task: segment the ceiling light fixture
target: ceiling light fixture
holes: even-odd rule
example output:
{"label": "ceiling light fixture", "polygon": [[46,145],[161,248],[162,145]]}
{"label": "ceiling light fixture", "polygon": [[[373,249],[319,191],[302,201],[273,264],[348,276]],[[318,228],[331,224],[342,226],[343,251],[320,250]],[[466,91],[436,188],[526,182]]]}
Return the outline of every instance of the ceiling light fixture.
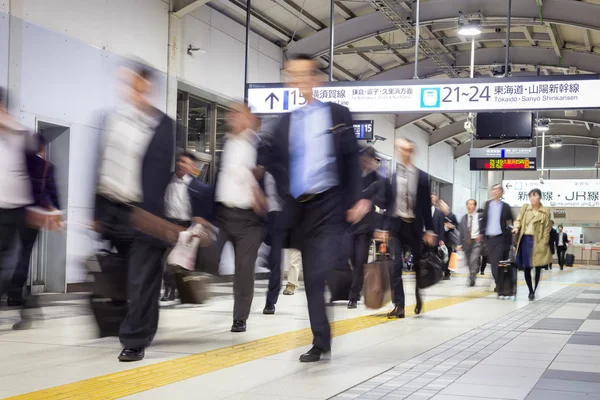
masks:
{"label": "ceiling light fixture", "polygon": [[482,33],[480,21],[479,19],[471,19],[467,18],[464,14],[460,13],[458,20],[458,34],[462,36],[476,36]]}
{"label": "ceiling light fixture", "polygon": [[549,131],[549,120],[539,119],[538,119],[536,124],[536,128],[535,129],[540,132],[545,132]]}
{"label": "ceiling light fixture", "polygon": [[550,141],[549,146],[552,148],[558,148],[562,147],[562,141],[560,138],[554,137],[555,138],[551,138]]}

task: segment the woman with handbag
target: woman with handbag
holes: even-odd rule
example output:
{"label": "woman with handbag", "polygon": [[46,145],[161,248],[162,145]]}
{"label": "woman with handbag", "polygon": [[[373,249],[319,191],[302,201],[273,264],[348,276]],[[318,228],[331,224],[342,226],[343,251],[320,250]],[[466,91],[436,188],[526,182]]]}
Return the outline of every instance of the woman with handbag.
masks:
{"label": "woman with handbag", "polygon": [[[550,211],[541,204],[542,193],[538,188],[530,190],[529,195],[530,204],[525,204],[521,209],[518,217],[514,224],[513,233],[517,237],[516,263],[524,270],[525,278],[529,291],[529,299],[534,301],[536,292],[541,276],[541,272],[551,261],[551,254],[549,244],[550,226]],[[531,270],[535,267],[536,272],[535,281],[535,287],[532,282]]]}

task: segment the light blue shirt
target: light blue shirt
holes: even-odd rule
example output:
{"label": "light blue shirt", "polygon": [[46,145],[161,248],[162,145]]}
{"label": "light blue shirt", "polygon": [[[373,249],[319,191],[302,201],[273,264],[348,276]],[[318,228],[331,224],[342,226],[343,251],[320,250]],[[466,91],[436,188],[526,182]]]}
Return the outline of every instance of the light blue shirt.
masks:
{"label": "light blue shirt", "polygon": [[332,126],[331,112],[329,106],[318,101],[314,101],[302,108],[293,112],[291,116],[290,137],[289,141],[290,149],[290,193],[296,198],[305,194],[314,194],[321,193],[339,184],[334,147],[333,135],[328,131]]}
{"label": "light blue shirt", "polygon": [[506,223],[506,221],[501,221],[502,208],[503,204],[502,201],[495,200],[491,200],[489,204],[488,212],[488,216],[486,230],[486,236],[495,236],[502,235],[502,223]]}

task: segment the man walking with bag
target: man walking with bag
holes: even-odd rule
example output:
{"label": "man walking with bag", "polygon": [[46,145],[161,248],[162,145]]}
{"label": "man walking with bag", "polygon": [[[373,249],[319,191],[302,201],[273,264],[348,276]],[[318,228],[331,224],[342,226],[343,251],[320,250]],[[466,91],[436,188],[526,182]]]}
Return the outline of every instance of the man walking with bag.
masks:
{"label": "man walking with bag", "polygon": [[482,243],[483,235],[481,234],[482,220],[482,215],[477,211],[477,203],[475,199],[471,199],[466,202],[467,214],[462,217],[459,228],[460,232],[461,242],[460,250],[464,251],[465,261],[469,270],[469,286],[475,286],[477,276],[480,266],[480,260],[482,249]]}

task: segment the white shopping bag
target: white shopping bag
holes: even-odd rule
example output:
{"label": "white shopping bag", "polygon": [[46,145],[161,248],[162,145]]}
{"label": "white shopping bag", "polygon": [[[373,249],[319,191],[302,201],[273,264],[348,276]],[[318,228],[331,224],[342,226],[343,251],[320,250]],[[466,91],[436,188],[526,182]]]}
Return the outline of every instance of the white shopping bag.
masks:
{"label": "white shopping bag", "polygon": [[208,236],[212,239],[215,239],[214,234],[200,224],[195,224],[186,231],[180,232],[177,243],[167,258],[167,264],[178,266],[191,271],[195,269],[196,260],[198,248],[202,237]]}
{"label": "white shopping bag", "polygon": [[458,257],[457,262],[457,266],[455,270],[456,273],[464,273],[468,274],[469,273],[469,269],[466,260],[465,253],[462,251],[458,251],[457,254]]}

